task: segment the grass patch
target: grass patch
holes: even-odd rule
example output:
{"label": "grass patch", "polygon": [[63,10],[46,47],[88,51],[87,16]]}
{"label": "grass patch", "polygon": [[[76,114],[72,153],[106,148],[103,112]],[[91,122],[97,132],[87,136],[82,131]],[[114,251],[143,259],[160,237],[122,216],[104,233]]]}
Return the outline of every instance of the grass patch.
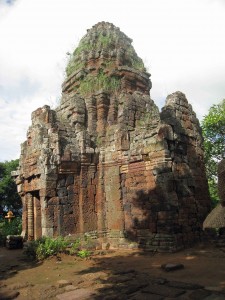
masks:
{"label": "grass patch", "polygon": [[[68,77],[74,72],[79,69],[85,67],[86,62],[85,59],[85,55],[87,61],[88,53],[93,52],[101,52],[102,49],[109,52],[114,49],[120,50],[121,48],[124,52],[124,65],[135,69],[141,71],[146,71],[143,61],[137,55],[132,45],[124,38],[119,35],[115,35],[114,33],[108,33],[98,32],[94,38],[88,35],[82,38],[78,46],[74,51],[70,57],[70,59],[66,68],[66,73]],[[80,57],[84,54],[84,58]]]}
{"label": "grass patch", "polygon": [[144,64],[141,58],[137,56],[137,55],[132,45],[129,46],[125,53],[126,64],[128,65],[128,66],[140,71],[146,71]]}
{"label": "grass patch", "polygon": [[107,92],[115,92],[119,89],[121,84],[120,79],[114,76],[109,77],[101,71],[100,70],[97,76],[90,74],[89,74],[80,82],[79,91],[83,97],[84,96],[85,96],[100,90],[103,90]]}
{"label": "grass patch", "polygon": [[88,52],[92,50],[93,50],[93,44],[86,40],[81,40],[81,41],[78,46],[73,53],[74,56],[78,56],[79,55],[83,52]]}
{"label": "grass patch", "polygon": [[77,60],[77,61],[72,58],[70,58],[69,62],[66,68],[66,72],[67,76],[70,76],[75,70],[79,70],[85,67],[85,63],[81,61]]}

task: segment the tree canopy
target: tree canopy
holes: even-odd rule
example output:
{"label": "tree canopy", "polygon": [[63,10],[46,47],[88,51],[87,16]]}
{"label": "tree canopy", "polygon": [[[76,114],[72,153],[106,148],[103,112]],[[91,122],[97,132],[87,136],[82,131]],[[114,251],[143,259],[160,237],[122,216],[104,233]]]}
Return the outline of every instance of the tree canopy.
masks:
{"label": "tree canopy", "polygon": [[210,108],[209,113],[203,118],[202,122],[202,126],[204,141],[205,159],[207,176],[208,176],[209,189],[211,197],[214,203],[219,200],[217,189],[217,165],[219,161],[225,158],[225,98],[220,104],[214,105]]}
{"label": "tree canopy", "polygon": [[19,160],[18,159],[16,160],[7,161],[3,162],[0,162],[0,212],[11,210],[15,213],[17,214],[21,211],[22,205],[21,200],[17,192],[17,190],[16,185],[11,176],[11,171],[16,170],[19,164]]}

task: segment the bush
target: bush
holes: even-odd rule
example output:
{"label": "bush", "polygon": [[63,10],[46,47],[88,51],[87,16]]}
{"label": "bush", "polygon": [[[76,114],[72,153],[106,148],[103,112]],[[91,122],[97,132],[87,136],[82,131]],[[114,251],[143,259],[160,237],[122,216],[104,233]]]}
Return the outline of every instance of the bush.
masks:
{"label": "bush", "polygon": [[77,256],[81,258],[86,258],[90,256],[91,254],[91,252],[87,250],[81,250],[77,252]]}
{"label": "bush", "polygon": [[68,246],[68,242],[61,237],[59,237],[55,239],[48,237],[43,237],[35,241],[29,241],[24,252],[28,257],[34,259],[43,260],[47,258],[48,257],[53,256],[66,251],[66,249]]}
{"label": "bush", "polygon": [[65,251],[68,246],[68,242],[63,239],[62,237],[58,237],[57,239],[54,239],[47,237],[44,240],[44,242],[38,244],[37,251],[36,250],[37,258],[40,260],[42,260],[50,256],[55,255],[56,255]]}
{"label": "bush", "polygon": [[81,247],[81,240],[78,238],[74,243],[70,244],[70,248],[69,251],[70,255],[78,254],[76,253],[79,251]]}
{"label": "bush", "polygon": [[56,255],[60,253],[66,252],[66,250],[68,246],[68,242],[61,237],[59,237],[55,239],[48,237],[42,237],[34,241],[29,241],[26,246],[24,253],[26,255],[30,258],[40,260],[46,259],[47,257]]}
{"label": "bush", "polygon": [[20,235],[22,231],[22,219],[19,217],[14,218],[16,219],[11,220],[11,222],[6,221],[2,221],[0,224],[0,245],[5,245],[5,243],[7,235]]}
{"label": "bush", "polygon": [[28,257],[33,259],[42,260],[46,259],[48,257],[60,254],[61,253],[68,253],[71,255],[77,255],[78,257],[85,258],[89,257],[92,253],[86,249],[85,250],[82,246],[81,240],[79,239],[72,243],[62,237],[59,237],[55,239],[48,237],[43,237],[35,241],[29,241],[26,246],[24,252]]}

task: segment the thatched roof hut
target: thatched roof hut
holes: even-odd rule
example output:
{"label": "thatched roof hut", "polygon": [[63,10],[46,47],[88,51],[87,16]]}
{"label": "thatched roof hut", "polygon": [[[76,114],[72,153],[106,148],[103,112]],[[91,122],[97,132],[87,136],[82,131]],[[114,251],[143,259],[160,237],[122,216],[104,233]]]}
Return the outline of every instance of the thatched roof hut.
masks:
{"label": "thatched roof hut", "polygon": [[220,202],[208,215],[203,223],[203,229],[210,228],[225,228],[225,159],[223,159],[219,162],[218,167],[218,195],[219,193]]}
{"label": "thatched roof hut", "polygon": [[203,223],[203,229],[210,228],[220,228],[225,227],[225,206],[222,206],[220,202],[209,214],[206,218],[204,222]]}

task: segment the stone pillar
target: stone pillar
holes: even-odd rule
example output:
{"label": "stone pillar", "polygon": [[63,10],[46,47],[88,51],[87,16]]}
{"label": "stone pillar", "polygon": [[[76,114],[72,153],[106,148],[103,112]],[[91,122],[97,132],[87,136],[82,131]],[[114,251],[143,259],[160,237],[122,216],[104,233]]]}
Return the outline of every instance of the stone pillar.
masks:
{"label": "stone pillar", "polygon": [[33,201],[33,197],[31,193],[27,193],[26,197],[27,199],[27,214],[28,230],[28,240],[33,240],[34,238],[34,216]]}
{"label": "stone pillar", "polygon": [[27,208],[26,193],[24,196],[24,194],[21,196],[23,208],[22,213],[22,231],[21,235],[22,235],[24,239],[27,239],[28,234],[27,229],[28,231],[27,216]]}
{"label": "stone pillar", "polygon": [[41,222],[42,232],[42,236],[53,237],[53,218],[49,209],[48,208],[48,203],[47,205],[48,198],[47,200],[45,196],[40,196],[41,214]]}
{"label": "stone pillar", "polygon": [[102,163],[101,162],[98,166],[98,182],[96,192],[96,202],[97,222],[97,227],[100,240],[103,238],[106,232],[106,223],[105,206],[105,202],[104,183],[104,167]]}
{"label": "stone pillar", "polygon": [[41,210],[40,199],[38,197],[34,196],[33,198],[34,214],[34,238],[35,240],[41,237],[42,235],[41,217]]}
{"label": "stone pillar", "polygon": [[84,205],[86,198],[86,193],[87,185],[86,187],[87,173],[87,166],[81,165],[80,180],[81,178],[81,186],[79,196],[79,231],[80,233],[84,233],[84,222],[83,209],[85,205]]}

